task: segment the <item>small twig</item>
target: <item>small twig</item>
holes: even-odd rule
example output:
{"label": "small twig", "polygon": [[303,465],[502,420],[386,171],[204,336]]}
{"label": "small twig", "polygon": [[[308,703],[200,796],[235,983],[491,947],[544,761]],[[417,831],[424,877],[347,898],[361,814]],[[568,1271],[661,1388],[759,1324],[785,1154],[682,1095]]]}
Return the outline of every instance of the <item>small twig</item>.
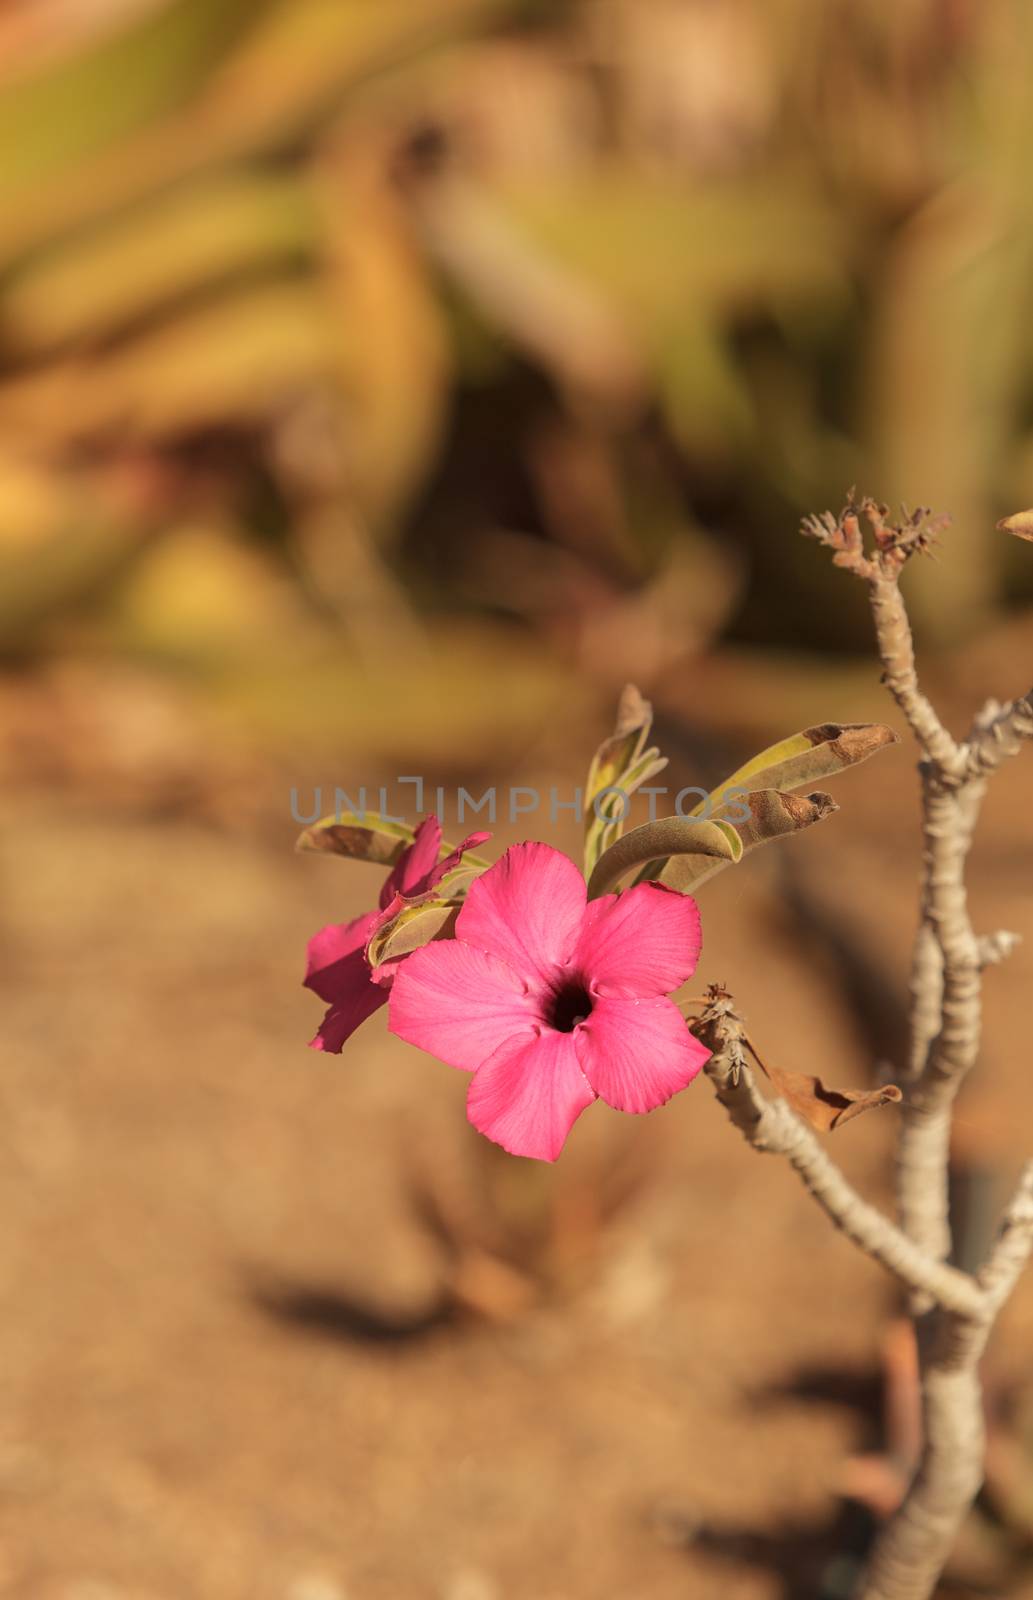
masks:
{"label": "small twig", "polygon": [[925,1254],[905,1233],[857,1193],[808,1128],[783,1100],[769,1100],[762,1094],[744,1056],[744,1027],[726,993],[714,995],[692,1029],[714,1052],[704,1068],[732,1122],[757,1151],[785,1155],[815,1199],[841,1231],[911,1291],[930,1296],[939,1305],[964,1318],[979,1319],[984,1315],[984,1297],[973,1278]]}
{"label": "small twig", "polygon": [[1018,753],[1023,742],[1033,738],[1033,689],[1028,694],[1001,707],[991,701],[977,721],[967,747],[965,779],[983,778],[993,772],[1008,758]]}
{"label": "small twig", "polygon": [[977,941],[977,951],[980,964],[983,968],[1001,963],[1010,956],[1022,939],[1020,934],[1006,930],[998,930],[993,933],[981,936]]}
{"label": "small twig", "polygon": [[1033,1160],[1024,1166],[1014,1195],[1004,1213],[997,1236],[986,1263],[979,1273],[978,1281],[988,1301],[992,1317],[1008,1298],[1033,1251]]}
{"label": "small twig", "polygon": [[919,687],[910,628],[896,575],[888,577],[880,573],[870,581],[870,599],[883,669],[883,681],[900,708],[916,740],[928,759],[946,771],[960,771],[964,767],[965,753],[940,720],[931,703]]}
{"label": "small twig", "polygon": [[921,767],[923,807],[923,873],[921,919],[914,961],[912,1064],[915,1076],[905,1105],[898,1162],[898,1189],[903,1227],[928,1252],[944,1260],[950,1251],[947,1173],[952,1110],[959,1088],[977,1059],[981,1035],[981,954],[968,913],[964,874],[974,823],[984,790],[981,779],[961,789],[943,784],[941,769],[928,762]]}
{"label": "small twig", "polygon": [[[962,772],[968,754],[953,738],[918,685],[910,626],[898,584],[901,569],[914,554],[927,553],[946,524],[945,518],[934,518],[924,507],[903,516],[897,524],[888,523],[888,509],[868,497],[856,502],[852,496],[838,519],[829,513],[805,519],[801,531],[834,551],[833,562],[865,580],[870,585],[870,597],[885,682],[927,758],[946,771]],[[866,553],[858,515],[866,517],[875,544],[871,554]]]}

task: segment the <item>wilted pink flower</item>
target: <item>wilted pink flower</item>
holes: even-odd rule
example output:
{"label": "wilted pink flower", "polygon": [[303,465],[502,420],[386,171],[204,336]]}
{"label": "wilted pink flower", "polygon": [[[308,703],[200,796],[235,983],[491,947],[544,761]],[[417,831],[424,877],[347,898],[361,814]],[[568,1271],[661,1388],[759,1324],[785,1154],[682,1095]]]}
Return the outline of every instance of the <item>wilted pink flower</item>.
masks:
{"label": "wilted pink flower", "polygon": [[569,858],[545,844],[516,845],[472,884],[457,920],[454,940],[429,944],[410,955],[395,979],[390,1002],[390,1030],[448,1063],[474,1073],[467,1098],[470,1123],[513,1154],[555,1161],[576,1118],[598,1097],[619,1110],[644,1113],[665,1102],[694,1078],[710,1053],[691,1035],[679,1010],[667,996],[694,971],[701,947],[700,916],[693,898],[651,883],[587,902],[585,880]]}
{"label": "wilted pink flower", "polygon": [[305,984],[330,1006],[310,1047],[338,1054],[354,1030],[387,1000],[387,989],[397,963],[392,963],[389,972],[381,969],[375,981],[364,953],[372,934],[403,900],[431,891],[460,861],[463,854],[491,836],[484,833],[469,835],[444,861],[438,861],[443,831],[435,815],[424,820],[384,881],[379,898],[379,907],[345,924],[326,926],[309,941]]}

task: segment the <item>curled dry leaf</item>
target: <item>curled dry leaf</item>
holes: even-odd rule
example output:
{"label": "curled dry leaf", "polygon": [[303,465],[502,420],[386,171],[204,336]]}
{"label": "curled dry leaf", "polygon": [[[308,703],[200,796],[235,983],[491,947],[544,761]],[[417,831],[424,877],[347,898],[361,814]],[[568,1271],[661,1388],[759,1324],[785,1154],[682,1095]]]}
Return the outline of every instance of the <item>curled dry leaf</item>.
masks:
{"label": "curled dry leaf", "polygon": [[[743,796],[730,805],[725,804],[713,820],[717,825],[730,827],[740,840],[741,852],[738,857],[718,858],[711,854],[672,856],[657,874],[652,862],[640,871],[637,882],[656,877],[666,886],[693,893],[723,868],[764,844],[797,832],[835,813],[840,808],[830,795],[821,792],[800,796],[773,790],[758,790]],[[746,820],[731,820],[730,811],[744,807],[749,813]]]}
{"label": "curled dry leaf", "polygon": [[[795,831],[832,813],[836,806],[826,794],[811,794],[794,815],[787,791],[837,774],[872,757],[877,752],[899,742],[898,734],[884,724],[822,724],[809,727],[763,750],[725,779],[689,814],[693,817],[704,815],[720,821],[722,809],[732,791],[750,791],[745,797],[751,815],[741,842],[746,850],[771,838]],[[659,859],[648,864],[639,878],[659,878],[664,882],[685,890],[688,878],[701,883],[693,870],[675,867]],[[720,869],[704,865],[707,876]],[[753,788],[763,783],[763,790]]]}
{"label": "curled dry leaf", "polygon": [[700,806],[718,807],[730,789],[750,788],[762,782],[764,787],[783,791],[795,789],[807,783],[826,779],[865,761],[881,750],[899,742],[899,736],[888,726],[881,724],[846,724],[826,723],[807,728],[769,747],[744,764],[720,784]]}
{"label": "curled dry leaf", "polygon": [[305,828],[297,839],[295,847],[300,852],[326,853],[392,867],[406,848],[413,843],[414,831],[407,825],[368,811],[361,814],[340,811],[316,822]]}
{"label": "curled dry leaf", "polygon": [[896,1085],[887,1085],[871,1090],[841,1090],[827,1087],[818,1076],[784,1071],[763,1061],[747,1039],[748,1049],[779,1096],[787,1101],[794,1112],[819,1132],[830,1132],[866,1111],[903,1100],[902,1091]]}
{"label": "curled dry leaf", "polygon": [[1001,530],[1006,531],[1022,539],[1033,542],[1033,508],[1011,515],[998,521],[996,527]]}
{"label": "curled dry leaf", "polygon": [[744,852],[777,837],[797,832],[829,816],[839,809],[837,802],[829,794],[819,791],[806,796],[769,789],[762,789],[745,795],[739,803],[748,809],[749,815],[745,820],[735,819],[733,823],[743,842]]}
{"label": "curled dry leaf", "polygon": [[[295,849],[300,852],[324,853],[386,866],[394,866],[405,849],[414,842],[414,829],[406,823],[370,810],[359,813],[339,810],[304,828],[296,840]],[[450,888],[455,884],[465,888],[467,879],[486,869],[490,862],[485,858],[466,849],[461,864],[442,879],[442,884]],[[438,853],[439,862],[454,854],[457,847],[442,839]]]}

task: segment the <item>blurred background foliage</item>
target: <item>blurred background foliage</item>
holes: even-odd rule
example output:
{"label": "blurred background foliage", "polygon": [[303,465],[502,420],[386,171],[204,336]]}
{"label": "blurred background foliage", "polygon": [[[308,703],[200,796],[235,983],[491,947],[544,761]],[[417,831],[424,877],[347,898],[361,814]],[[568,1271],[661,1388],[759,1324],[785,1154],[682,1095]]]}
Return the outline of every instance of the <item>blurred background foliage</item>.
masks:
{"label": "blurred background foliage", "polygon": [[915,603],[929,643],[963,637],[1023,594],[1023,578],[993,520],[1033,498],[1033,196],[1026,171],[1033,138],[1033,19],[1018,0],[838,0],[816,9],[805,0],[10,0],[0,10],[0,650],[9,663],[126,659],[198,682],[246,721],[382,740],[386,715],[412,760],[447,721],[460,748],[494,735],[501,696],[513,731],[536,725],[562,677],[569,701],[607,699],[626,674],[649,684],[720,635],[784,649],[866,647],[863,602],[794,537],[801,512],[838,503],[852,481],[886,498],[918,494],[955,515],[950,562],[918,578]]}

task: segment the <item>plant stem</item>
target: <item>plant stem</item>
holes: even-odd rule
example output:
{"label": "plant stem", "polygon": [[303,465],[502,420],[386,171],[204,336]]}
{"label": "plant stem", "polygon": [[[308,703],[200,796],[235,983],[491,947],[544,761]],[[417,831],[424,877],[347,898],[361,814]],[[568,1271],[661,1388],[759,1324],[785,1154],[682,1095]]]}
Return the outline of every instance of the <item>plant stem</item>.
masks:
{"label": "plant stem", "polygon": [[[919,686],[910,625],[898,582],[908,556],[928,545],[931,529],[922,512],[893,527],[884,508],[866,500],[839,515],[808,519],[803,530],[834,551],[833,561],[867,582],[885,684],[897,702],[920,749],[923,838],[922,895],[911,971],[911,1049],[897,1160],[897,1187],[902,1231],[925,1260],[945,1266],[952,1249],[948,1196],[951,1123],[956,1094],[978,1058],[981,1034],[983,969],[1005,957],[1016,941],[1007,932],[977,938],[968,915],[965,875],[969,850],[988,778],[1033,735],[1033,693],[1002,707],[993,701],[983,708],[965,742],[956,742]],[[977,1280],[982,1305],[975,1316],[949,1304],[933,1287],[910,1286],[918,1350],[924,1433],[920,1464],[902,1504],[880,1532],[858,1600],[929,1600],[982,1480],[985,1440],[978,1364],[993,1322],[1033,1248],[1033,1166],[1027,1168],[988,1262]],[[875,548],[865,552],[858,514],[867,518]]]}

